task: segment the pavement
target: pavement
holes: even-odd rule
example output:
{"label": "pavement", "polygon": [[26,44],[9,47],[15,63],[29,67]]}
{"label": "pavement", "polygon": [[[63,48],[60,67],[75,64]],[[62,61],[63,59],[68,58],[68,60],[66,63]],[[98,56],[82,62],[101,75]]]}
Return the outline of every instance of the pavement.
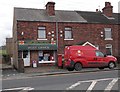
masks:
{"label": "pavement", "polygon": [[[10,65],[2,65],[2,70],[0,67],[0,73],[1,73],[0,77],[3,79],[17,79],[29,77],[40,76],[55,75],[60,74],[64,74],[79,73],[91,72],[106,71],[112,71],[110,69],[106,68],[104,70],[100,70],[97,68],[85,68],[80,71],[74,71],[76,70],[72,71],[67,71],[69,70],[62,68],[64,69],[60,68],[59,68],[56,66],[49,67],[49,66],[37,68],[34,68],[34,71],[31,72],[19,73],[17,70],[13,69],[14,68]],[[116,70],[120,69],[120,65],[119,63],[115,69]],[[31,68],[33,70],[31,67],[30,70],[28,68],[27,70],[31,71]],[[37,72],[36,73],[37,70],[42,70]]]}

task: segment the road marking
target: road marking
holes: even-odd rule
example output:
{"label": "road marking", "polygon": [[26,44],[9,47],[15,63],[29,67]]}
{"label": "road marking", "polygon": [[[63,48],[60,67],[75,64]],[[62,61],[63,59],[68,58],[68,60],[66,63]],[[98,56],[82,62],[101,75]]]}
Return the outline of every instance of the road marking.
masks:
{"label": "road marking", "polygon": [[118,80],[118,78],[116,78],[112,80],[108,85],[105,90],[107,90],[107,91],[112,89],[112,88]]}
{"label": "road marking", "polygon": [[93,81],[89,87],[86,92],[90,92],[94,87],[96,85],[97,81]]}
{"label": "road marking", "polygon": [[7,91],[14,90],[20,90],[26,88],[24,87],[18,87],[20,88],[16,88],[4,89],[2,90],[4,91],[9,90]]}
{"label": "road marking", "polygon": [[104,79],[99,79],[93,80],[81,81],[78,82],[90,82],[95,81],[99,82],[100,81],[111,80],[116,79],[120,79],[120,78],[108,78]]}
{"label": "road marking", "polygon": [[78,83],[76,83],[67,88],[66,90],[70,90],[74,88],[79,85],[80,85],[79,81]]}
{"label": "road marking", "polygon": [[1,91],[6,91],[19,90],[33,90],[35,88],[27,87],[18,87],[20,88],[16,88],[4,89]]}
{"label": "road marking", "polygon": [[34,88],[28,87],[27,87],[22,90],[34,90]]}
{"label": "road marking", "polygon": [[89,92],[93,89],[97,82],[101,81],[112,80],[113,80],[110,84],[109,82],[108,88],[105,89],[108,90],[109,89],[110,91],[113,86],[118,80],[119,79],[120,79],[120,78],[106,78],[107,79],[103,79],[89,80],[83,81],[79,81],[76,83],[65,89],[67,90],[71,90],[77,86],[78,86],[82,83],[92,82],[88,89],[87,88],[87,92]]}

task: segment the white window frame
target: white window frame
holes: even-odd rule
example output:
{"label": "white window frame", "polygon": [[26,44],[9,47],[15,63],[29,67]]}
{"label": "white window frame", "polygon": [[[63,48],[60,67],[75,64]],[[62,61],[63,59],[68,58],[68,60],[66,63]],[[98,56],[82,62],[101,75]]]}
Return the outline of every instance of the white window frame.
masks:
{"label": "white window frame", "polygon": [[[111,49],[111,56],[113,54],[112,51],[112,45],[110,44],[106,44],[105,48],[106,46],[106,49]],[[107,54],[107,53],[106,52],[106,54]]]}
{"label": "white window frame", "polygon": [[[105,40],[113,40],[112,37],[112,30],[111,28],[104,28],[105,34]],[[108,35],[108,33],[106,35],[106,31],[107,32],[109,32],[109,36],[111,36],[111,37],[107,37]]]}
{"label": "white window frame", "polygon": [[[36,40],[47,40],[46,37],[46,27],[42,26],[39,26],[38,29],[38,39]],[[40,36],[39,31],[44,31],[44,34],[43,35],[45,36],[41,37]]]}
{"label": "white window frame", "polygon": [[[72,34],[72,28],[70,27],[65,27],[64,32],[65,36],[64,34],[64,40],[74,40]],[[66,38],[66,33],[67,31],[71,32],[71,38]]]}

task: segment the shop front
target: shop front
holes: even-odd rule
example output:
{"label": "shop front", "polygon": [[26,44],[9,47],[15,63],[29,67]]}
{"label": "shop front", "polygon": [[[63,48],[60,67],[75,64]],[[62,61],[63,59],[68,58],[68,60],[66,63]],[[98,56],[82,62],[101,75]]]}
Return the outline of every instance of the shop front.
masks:
{"label": "shop front", "polygon": [[18,58],[22,58],[24,63],[24,67],[30,67],[30,66],[34,67],[33,63],[34,64],[36,64],[35,68],[36,67],[38,67],[44,64],[55,64],[57,61],[57,46],[53,44],[29,44],[31,45],[25,44],[21,44],[23,45],[18,45],[18,51],[19,49],[18,54]]}

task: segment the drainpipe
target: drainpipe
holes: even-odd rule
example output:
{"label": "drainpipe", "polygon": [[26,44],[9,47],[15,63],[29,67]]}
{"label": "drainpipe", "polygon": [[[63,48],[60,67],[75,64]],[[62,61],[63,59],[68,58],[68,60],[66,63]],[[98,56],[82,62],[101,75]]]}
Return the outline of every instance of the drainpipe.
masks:
{"label": "drainpipe", "polygon": [[56,67],[58,64],[58,23],[56,19],[56,38],[57,50],[56,56],[57,60],[56,59],[57,63],[56,61]]}
{"label": "drainpipe", "polygon": [[57,42],[56,40],[57,46],[57,53],[58,51],[58,22],[56,20],[56,38]]}

